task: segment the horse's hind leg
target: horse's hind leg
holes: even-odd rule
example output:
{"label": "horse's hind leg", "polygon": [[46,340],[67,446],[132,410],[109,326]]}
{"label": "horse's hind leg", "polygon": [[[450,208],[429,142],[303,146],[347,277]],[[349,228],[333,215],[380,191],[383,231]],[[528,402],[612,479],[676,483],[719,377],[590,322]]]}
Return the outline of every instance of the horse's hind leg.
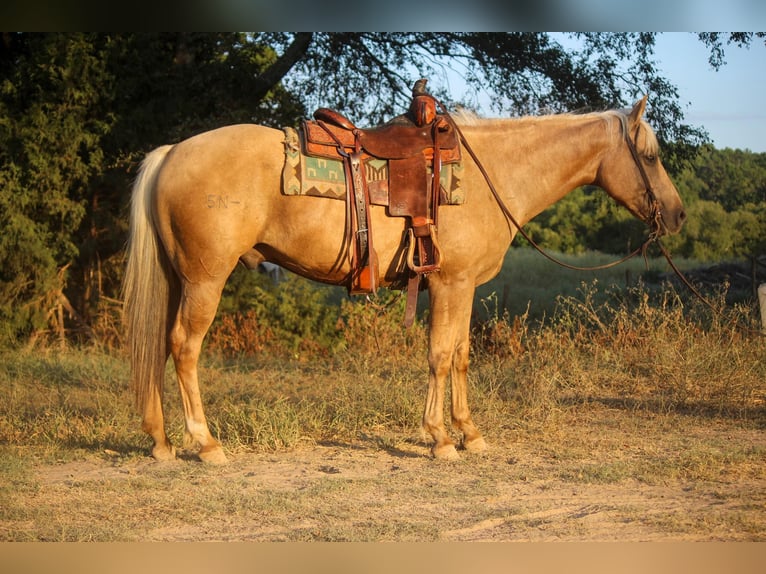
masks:
{"label": "horse's hind leg", "polygon": [[214,318],[225,280],[221,281],[213,280],[203,283],[184,282],[178,313],[170,334],[170,348],[178,379],[183,404],[185,420],[185,442],[189,447],[197,443],[200,447],[199,456],[202,461],[213,463],[226,463],[226,457],[220,444],[210,433],[204,412],[199,389],[198,374],[198,361],[204,337]]}
{"label": "horse's hind leg", "polygon": [[142,430],[151,436],[154,442],[152,453],[153,458],[158,461],[171,461],[175,459],[176,455],[175,448],[167,437],[164,426],[164,417],[162,407],[162,394],[159,386],[153,386],[150,391],[150,395],[146,397],[143,411]]}

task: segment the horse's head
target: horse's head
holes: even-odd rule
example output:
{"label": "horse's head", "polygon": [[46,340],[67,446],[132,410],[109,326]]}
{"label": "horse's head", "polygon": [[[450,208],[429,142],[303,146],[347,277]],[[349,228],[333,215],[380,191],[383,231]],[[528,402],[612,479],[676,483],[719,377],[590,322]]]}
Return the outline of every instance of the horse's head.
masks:
{"label": "horse's head", "polygon": [[611,147],[604,157],[600,165],[596,183],[603,188],[634,215],[648,223],[658,235],[678,232],[687,217],[677,190],[665,170],[659,158],[659,147],[655,134],[642,118],[646,106],[647,96],[639,100],[628,115],[620,115],[621,131],[620,142]]}

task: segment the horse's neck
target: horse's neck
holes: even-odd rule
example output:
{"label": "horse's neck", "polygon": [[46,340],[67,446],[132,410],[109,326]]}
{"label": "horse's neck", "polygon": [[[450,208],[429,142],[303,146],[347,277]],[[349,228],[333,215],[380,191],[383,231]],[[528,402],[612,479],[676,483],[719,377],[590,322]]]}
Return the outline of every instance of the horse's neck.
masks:
{"label": "horse's neck", "polygon": [[471,137],[475,142],[479,158],[490,170],[491,176],[502,198],[515,213],[522,224],[527,222],[579,186],[594,183],[603,152],[610,144],[610,134],[603,119],[591,116],[554,117],[544,118],[526,118],[493,122],[485,127],[480,126],[470,127]]}

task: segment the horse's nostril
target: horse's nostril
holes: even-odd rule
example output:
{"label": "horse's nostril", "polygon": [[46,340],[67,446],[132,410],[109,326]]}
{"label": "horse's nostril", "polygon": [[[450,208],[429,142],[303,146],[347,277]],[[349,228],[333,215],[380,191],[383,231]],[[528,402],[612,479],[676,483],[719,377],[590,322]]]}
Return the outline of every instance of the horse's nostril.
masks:
{"label": "horse's nostril", "polygon": [[685,211],[686,210],[681,209],[678,215],[678,224],[682,224],[686,221],[687,215]]}

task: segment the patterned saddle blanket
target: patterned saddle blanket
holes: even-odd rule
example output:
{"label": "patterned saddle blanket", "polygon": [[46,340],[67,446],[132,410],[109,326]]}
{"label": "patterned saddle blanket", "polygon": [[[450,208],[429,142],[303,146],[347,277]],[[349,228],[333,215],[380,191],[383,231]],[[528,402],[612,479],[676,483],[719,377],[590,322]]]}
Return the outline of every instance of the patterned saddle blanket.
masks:
{"label": "patterned saddle blanket", "polygon": [[[302,151],[298,132],[293,128],[287,127],[283,129],[285,136],[285,160],[282,181],[282,193],[286,195],[304,195],[322,197],[346,201],[347,185],[343,161],[306,155]],[[370,156],[363,161],[365,175],[368,186],[370,201],[373,205],[390,206],[388,160]],[[462,184],[462,164],[458,163],[442,164],[440,172],[440,205],[462,205],[465,200],[465,190]]]}

